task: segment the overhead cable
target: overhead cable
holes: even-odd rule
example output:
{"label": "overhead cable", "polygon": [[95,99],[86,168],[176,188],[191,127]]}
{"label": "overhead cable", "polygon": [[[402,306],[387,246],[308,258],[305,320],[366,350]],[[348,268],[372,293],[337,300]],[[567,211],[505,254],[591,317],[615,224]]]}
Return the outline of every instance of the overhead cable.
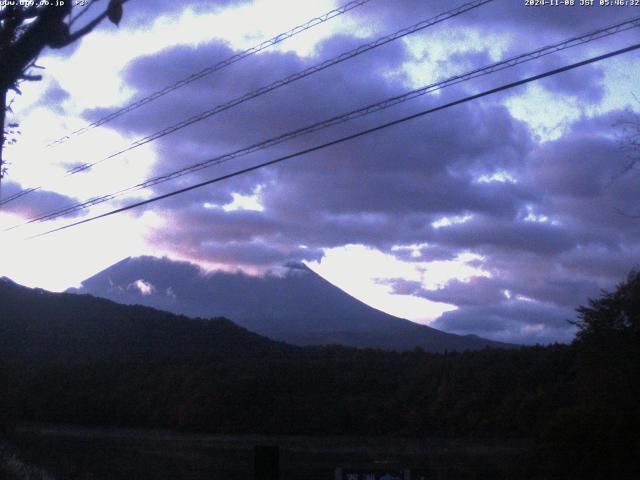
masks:
{"label": "overhead cable", "polygon": [[238,176],[314,152],[358,138],[422,117],[435,112],[443,110],[535,81],[568,71],[629,52],[640,49],[640,43],[634,45],[555,69],[533,76],[503,85],[492,89],[432,108],[389,122],[309,148],[221,176],[142,201],[138,202],[98,215],[59,227],[47,231],[28,238],[37,238],[120,213],[191,191]]}
{"label": "overhead cable", "polygon": [[[138,140],[126,147],[108,155],[99,160],[79,165],[67,171],[66,176],[78,174],[106,161],[116,157],[196,123],[248,101],[319,72],[332,66],[343,62],[376,48],[464,13],[472,9],[477,8],[495,0],[476,0],[418,23],[339,55],[295,74],[291,75],[239,97],[193,116]],[[1,201],[0,206],[15,200],[42,188],[41,186],[27,189],[17,193]]]}
{"label": "overhead cable", "polygon": [[14,225],[6,230],[11,230],[28,224],[50,220],[115,199],[124,195],[160,184],[200,170],[224,163],[239,157],[245,156],[292,139],[356,119],[391,107],[441,89],[509,68],[576,46],[640,26],[640,16],[629,20],[551,45],[454,76],[405,93],[304,127],[269,139],[180,169],[172,172],[154,177],[129,187],[57,210],[29,219],[25,223]]}
{"label": "overhead cable", "polygon": [[259,44],[227,58],[175,82],[132,103],[58,139],[47,145],[51,146],[62,143],[73,137],[105,124],[125,114],[135,110],[143,106],[191,83],[225,68],[237,62],[282,42],[294,36],[368,3],[373,0],[355,0],[295,27],[288,31],[277,35]]}

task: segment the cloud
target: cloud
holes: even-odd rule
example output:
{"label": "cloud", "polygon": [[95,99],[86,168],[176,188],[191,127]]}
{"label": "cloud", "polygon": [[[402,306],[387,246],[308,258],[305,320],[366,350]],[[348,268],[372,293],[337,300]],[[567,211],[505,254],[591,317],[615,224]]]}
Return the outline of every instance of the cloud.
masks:
{"label": "cloud", "polygon": [[[457,251],[473,251],[484,256],[483,266],[496,273],[493,278],[473,278],[467,282],[454,281],[438,291],[428,291],[417,285],[395,283],[396,291],[460,306],[435,324],[462,333],[483,330],[503,340],[570,338],[571,329],[557,320],[608,281],[582,273],[575,279],[567,280],[569,265],[559,268],[565,258],[578,265],[580,249],[600,248],[613,255],[624,225],[612,226],[606,206],[589,207],[585,204],[608,197],[607,180],[616,171],[611,159],[618,149],[604,118],[582,119],[560,140],[537,145],[524,124],[513,118],[504,106],[489,100],[458,107],[273,168],[154,206],[181,227],[174,232],[156,231],[150,241],[196,259],[220,264],[267,267],[289,259],[316,260],[324,249],[357,243],[387,251],[397,246],[396,255],[410,260],[454,257]],[[400,66],[406,55],[395,45],[366,71],[348,63],[283,90],[181,132],[181,142],[162,140],[159,149],[163,158],[177,159],[172,168],[197,158],[203,152],[218,153],[289,130],[403,90],[404,78],[389,79],[384,73]],[[301,70],[317,61],[288,53],[265,53],[244,68],[241,77],[231,71],[216,77],[215,84],[194,86],[187,95],[168,101],[171,107],[148,118],[129,118],[124,128],[152,130],[178,115],[199,109],[203,97],[213,106],[276,78]],[[183,71],[196,70],[205,52],[221,58],[232,53],[223,43],[213,43],[195,48],[174,48],[153,59],[143,59],[129,66],[129,83],[143,92],[154,87],[170,64]],[[379,116],[344,126],[341,132],[326,132],[253,157],[255,162],[306,146],[439,103],[464,95],[464,86],[443,92],[438,99],[424,98]],[[262,184],[260,203],[264,211],[225,211],[205,204],[223,205],[231,201],[235,192],[248,195]],[[567,89],[584,99],[600,100],[599,88],[589,87],[580,92],[570,85],[550,82],[544,87],[560,95]],[[327,58],[336,53],[346,41],[333,39],[317,49]],[[468,221],[435,229],[431,224],[439,218],[465,215]],[[480,176],[510,171],[514,182],[476,181]],[[536,274],[521,258],[546,266],[544,271]],[[587,75],[596,85],[602,74],[596,68]],[[478,313],[483,320],[475,326],[464,322]],[[530,298],[532,302],[505,299],[505,290],[515,297]],[[213,175],[215,170],[193,176],[193,181]],[[519,331],[518,314],[529,319]],[[430,248],[401,248],[428,243]],[[161,160],[155,169],[166,169]]]}
{"label": "cloud", "polygon": [[48,84],[47,88],[37,101],[36,105],[46,106],[59,114],[64,113],[63,102],[71,98],[70,93],[61,87],[58,82],[52,79]]}
{"label": "cloud", "polygon": [[551,92],[566,96],[576,97],[587,104],[600,102],[605,97],[605,89],[603,83],[605,76],[603,68],[597,65],[588,65],[578,70],[574,70],[555,76],[549,77],[541,81],[542,85]]}
{"label": "cloud", "polygon": [[449,332],[461,334],[477,334],[508,342],[532,344],[537,343],[543,344],[560,341],[571,341],[576,329],[567,321],[575,317],[574,311],[525,300],[513,300],[485,306],[464,306],[454,311],[444,313],[432,326]]}
{"label": "cloud", "polygon": [[[549,41],[556,37],[596,28],[628,16],[624,10],[598,5],[598,1],[591,7],[578,6],[528,6],[524,3],[492,2],[455,19],[456,27],[471,27],[489,31],[501,30],[512,33],[521,42],[531,43],[541,38],[541,32],[545,32],[544,40]],[[375,9],[369,9],[364,12],[370,22],[409,22],[419,16],[436,15],[449,8],[438,2],[428,3],[417,0],[397,0],[392,3],[386,3]]]}
{"label": "cloud", "polygon": [[[17,214],[25,220],[41,216],[65,208],[78,202],[77,199],[55,192],[44,190],[37,190],[8,203],[2,206],[2,212]],[[21,185],[15,182],[3,179],[2,184],[2,197],[6,199],[25,190]],[[85,213],[83,212],[71,212],[62,216],[62,218],[73,218]]]}
{"label": "cloud", "polygon": [[[172,0],[155,0],[151,2],[147,1],[136,1],[127,3],[124,7],[124,14],[121,26],[128,29],[135,28],[148,28],[151,23],[155,22],[164,17],[174,18],[186,9],[192,10],[197,13],[204,13],[215,12],[225,8],[246,4],[250,0],[216,0],[212,2],[202,2],[198,0],[182,0],[179,2]],[[112,25],[107,22],[102,22],[110,26]],[[80,23],[77,28],[82,26]]]}
{"label": "cloud", "polygon": [[[318,261],[326,250],[356,243],[417,265],[456,258],[463,252],[476,254],[478,266],[491,275],[452,280],[434,290],[415,280],[387,278],[397,293],[455,305],[459,308],[443,315],[432,325],[458,333],[476,333],[507,341],[541,342],[570,339],[573,331],[565,320],[572,317],[573,308],[623,276],[639,255],[640,223],[614,212],[630,212],[640,201],[635,180],[617,176],[626,162],[617,139],[615,122],[624,112],[603,110],[613,87],[607,84],[607,68],[605,63],[550,78],[535,86],[556,101],[569,99],[578,110],[552,141],[541,141],[534,133],[530,116],[516,114],[508,101],[526,99],[532,90],[523,88],[451,108],[283,163],[147,206],[168,222],[150,229],[149,244],[177,256],[229,268],[264,271],[288,261]],[[619,10],[596,7],[536,8],[505,2],[495,2],[404,41],[395,42],[243,104],[152,143],[157,160],[151,168],[151,175],[167,173],[407,91],[414,86],[542,46],[623,18]],[[282,50],[267,50],[111,122],[111,127],[128,136],[142,137],[331,58],[377,36],[443,11],[443,3],[400,0],[381,3],[350,13],[361,28],[320,41],[308,56]],[[155,187],[152,194],[160,194],[301,150],[476,93],[508,81],[562,65],[624,43],[631,34],[573,50],[468,83],[464,83],[360,119],[306,136]],[[240,51],[236,45],[213,35],[210,41],[171,47],[152,55],[134,58],[121,73],[127,87],[141,97]],[[143,24],[145,15],[176,15],[186,4],[141,2],[129,11],[131,22]],[[239,196],[256,196],[259,208],[224,211]],[[110,113],[109,108],[85,111],[88,121]],[[51,90],[47,94],[50,103],[62,93]],[[238,2],[218,2],[210,8],[221,8]],[[188,8],[204,8],[201,3],[188,3]]]}
{"label": "cloud", "polygon": [[151,283],[146,281],[143,279],[139,279],[128,286],[131,288],[137,289],[141,295],[146,296],[153,294],[156,290],[155,286]]}

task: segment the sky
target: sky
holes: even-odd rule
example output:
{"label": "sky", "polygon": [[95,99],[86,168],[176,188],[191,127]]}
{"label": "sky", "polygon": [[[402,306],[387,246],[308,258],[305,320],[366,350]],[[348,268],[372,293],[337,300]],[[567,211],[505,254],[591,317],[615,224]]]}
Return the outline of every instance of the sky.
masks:
{"label": "sky", "polygon": [[[47,144],[122,107],[346,3],[329,0],[302,2],[296,0],[130,1],[119,28],[107,22],[74,46],[42,54],[43,81],[23,85],[23,94],[14,98],[12,120],[20,123],[20,133],[6,151],[10,171],[2,186],[3,199],[30,186],[43,188],[0,207],[0,240],[3,250],[0,274],[27,285],[61,292],[127,256],[154,255],[193,262],[208,270],[239,270],[258,276],[292,262],[303,262],[326,279],[375,308],[446,331],[520,343],[566,342],[572,340],[575,308],[615,285],[640,263],[640,195],[637,172],[627,168],[637,156],[626,139],[638,123],[640,54],[636,51],[460,105],[265,168],[136,209],[37,238],[32,235],[308,148],[507,83],[640,42],[638,27],[441,90],[352,121],[297,138],[52,221],[23,225],[26,220],[144,181],[462,73],[640,15],[640,7],[530,6],[515,0],[497,0],[370,51],[107,160],[107,156],[169,126],[464,3],[415,0],[375,0],[189,84],[108,123],[53,147]],[[101,162],[83,173],[64,176],[74,165]]]}

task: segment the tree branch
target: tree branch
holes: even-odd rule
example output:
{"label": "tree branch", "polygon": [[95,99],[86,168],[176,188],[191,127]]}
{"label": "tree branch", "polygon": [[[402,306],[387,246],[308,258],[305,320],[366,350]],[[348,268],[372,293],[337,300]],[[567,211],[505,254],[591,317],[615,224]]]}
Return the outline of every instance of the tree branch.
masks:
{"label": "tree branch", "polygon": [[79,13],[74,17],[70,19],[68,24],[70,28],[79,18],[80,18],[84,15],[96,4],[96,0],[88,0],[88,4],[84,6],[84,7],[80,13]]}
{"label": "tree branch", "polygon": [[23,7],[17,11],[13,11],[9,7],[5,7],[4,9],[0,11],[0,20],[4,20],[8,18],[17,17],[22,20],[33,18],[37,17],[42,11],[43,7],[39,7],[34,4],[34,5],[27,7]]}
{"label": "tree branch", "polygon": [[72,34],[70,32],[65,40],[54,48],[62,48],[67,46],[89,33],[107,17],[107,12],[105,11],[85,26]]}
{"label": "tree branch", "polygon": [[21,75],[21,80],[32,81],[41,81],[43,77],[41,76],[43,75],[36,75],[26,74],[26,73]]}
{"label": "tree branch", "polygon": [[[73,33],[70,33],[68,37],[62,42],[60,46],[56,46],[55,48],[61,48],[65,47],[81,38],[89,33],[98,25],[108,16],[108,9],[104,9],[106,10],[83,28]],[[122,4],[126,3],[130,0],[122,0]]]}
{"label": "tree branch", "polygon": [[90,0],[85,9],[73,17],[72,0],[66,0],[56,5],[52,2],[42,3],[37,0],[20,3],[2,2],[0,9],[0,177],[2,173],[3,161],[3,148],[6,143],[5,123],[7,112],[11,111],[10,103],[7,105],[7,94],[11,89],[20,95],[19,85],[23,81],[40,81],[43,76],[29,73],[31,68],[40,68],[35,63],[42,50],[48,47],[54,49],[66,47],[94,30],[106,17],[117,25],[122,15],[122,6],[130,0],[109,0],[103,12],[78,31],[71,33],[71,25],[96,4],[99,0]]}

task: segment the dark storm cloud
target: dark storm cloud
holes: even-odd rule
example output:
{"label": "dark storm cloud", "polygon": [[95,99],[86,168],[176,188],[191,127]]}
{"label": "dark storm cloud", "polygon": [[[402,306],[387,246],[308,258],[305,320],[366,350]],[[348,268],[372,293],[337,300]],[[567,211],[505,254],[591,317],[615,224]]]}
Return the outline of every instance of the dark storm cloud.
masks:
{"label": "dark storm cloud", "polygon": [[561,253],[570,249],[579,242],[590,237],[589,232],[579,232],[584,234],[579,235],[572,231],[546,222],[522,221],[513,220],[507,221],[489,217],[483,217],[460,224],[439,229],[434,236],[437,242],[450,246],[454,246],[464,249],[477,249],[481,251],[490,251],[495,250],[506,251],[529,251],[549,255]]}
{"label": "dark storm cloud", "polygon": [[499,303],[506,298],[503,292],[504,286],[497,282],[493,279],[484,277],[474,277],[467,281],[453,280],[447,283],[445,288],[434,290],[428,290],[423,288],[418,281],[412,285],[400,280],[391,282],[395,292],[401,294],[407,294],[420,296],[429,300],[461,306],[488,305]]}
{"label": "dark storm cloud", "polygon": [[[527,6],[524,1],[495,1],[455,18],[456,26],[460,26],[480,28],[489,33],[510,33],[517,36],[518,41],[523,44],[539,44],[566,35],[594,29],[621,19],[633,17],[634,13],[633,9],[597,5],[598,1],[591,7],[580,6],[577,0],[575,6]],[[451,4],[437,1],[409,0],[394,0],[394,2],[382,2],[374,8],[364,9],[361,14],[371,22],[410,22],[417,17],[436,14],[466,3],[462,1]]]}
{"label": "dark storm cloud", "polygon": [[[399,43],[384,47],[377,55],[367,54],[362,58],[323,71],[310,78],[301,80],[289,87],[278,90],[180,131],[181,142],[191,142],[193,147],[211,149],[211,144],[229,148],[239,143],[243,146],[302,126],[387,97],[403,91],[379,79],[372,84],[368,80],[383,69],[400,67],[404,52]],[[215,73],[191,84],[179,94],[170,95],[113,123],[118,128],[139,134],[147,134],[232,100],[317,64],[323,59],[350,50],[350,46],[361,43],[352,40],[345,46],[333,40],[318,50],[320,57],[303,60],[293,53],[264,52]],[[196,47],[174,47],[154,56],[139,59],[129,65],[124,75],[129,85],[143,95],[157,90],[174,81],[238,53],[223,42],[215,41]],[[98,118],[110,112],[103,110],[88,112],[89,119]]]}
{"label": "dark storm cloud", "polygon": [[420,296],[429,300],[461,306],[474,306],[493,305],[504,301],[508,299],[522,297],[538,303],[553,305],[564,308],[573,308],[578,305],[586,304],[588,298],[594,298],[601,289],[601,285],[592,280],[584,278],[555,278],[551,276],[544,278],[537,278],[533,275],[527,277],[524,269],[519,271],[515,268],[507,272],[496,271],[492,277],[473,277],[466,281],[453,279],[438,289],[426,289],[418,282],[407,282],[401,279],[396,279],[385,282],[393,287],[394,291],[400,294]]}
{"label": "dark storm cloud", "polygon": [[[624,159],[620,154],[619,143],[601,132],[594,131],[594,126],[585,125],[579,130],[575,130],[557,141],[550,142],[539,148],[528,163],[529,174],[528,181],[535,184],[544,189],[546,193],[556,196],[580,198],[584,199],[600,197],[604,194],[604,190],[610,186],[615,173],[622,167]],[[601,161],[608,158],[613,159],[607,162]]]}
{"label": "dark storm cloud", "polygon": [[[630,176],[614,177],[626,160],[616,137],[615,119],[620,118],[620,111],[591,120],[582,119],[561,139],[543,145],[528,156],[521,182],[529,190],[539,194],[529,205],[535,213],[549,215],[547,222],[523,222],[525,211],[511,223],[488,217],[475,218],[462,225],[455,225],[441,229],[431,241],[446,248],[457,246],[484,255],[482,267],[492,273],[493,279],[479,278],[466,283],[455,281],[436,291],[425,290],[419,285],[396,284],[397,291],[408,292],[432,300],[470,307],[444,317],[436,324],[443,328],[458,328],[457,333],[473,332],[475,321],[479,332],[483,324],[498,325],[503,321],[506,331],[491,338],[512,339],[526,342],[533,338],[540,342],[545,338],[568,339],[573,331],[568,327],[549,327],[546,323],[538,336],[532,329],[519,330],[509,326],[518,321],[518,312],[507,315],[487,314],[480,306],[500,306],[507,312],[504,302],[496,302],[506,289],[514,297],[519,295],[533,300],[534,304],[569,310],[598,296],[601,289],[610,288],[631,269],[639,265],[640,223],[618,211],[631,210],[640,200],[635,179]],[[452,321],[467,323],[465,329]],[[407,261],[416,257],[406,256]]]}
{"label": "dark storm cloud", "polygon": [[259,212],[253,211],[239,210],[227,212],[218,208],[210,209],[193,208],[189,210],[177,210],[170,218],[175,222],[179,222],[188,231],[175,233],[178,238],[189,232],[198,233],[205,238],[209,235],[211,239],[219,241],[231,241],[236,240],[251,241],[261,236],[278,233],[280,229],[277,221],[264,215]]}
{"label": "dark storm cloud", "polygon": [[275,265],[283,265],[291,261],[318,260],[323,256],[322,251],[305,249],[289,245],[276,246],[260,241],[241,241],[227,242],[209,241],[198,245],[201,259],[211,261],[212,259],[221,264],[250,267],[271,268]]}
{"label": "dark storm cloud", "polygon": [[283,264],[289,261],[316,260],[322,256],[318,249],[310,249],[298,244],[292,244],[290,239],[282,234],[286,229],[279,220],[267,218],[259,212],[240,210],[226,212],[220,208],[198,209],[193,207],[190,211],[180,210],[169,217],[175,220],[172,224],[179,224],[181,229],[157,229],[151,239],[156,244],[170,248],[176,252],[195,259],[229,265],[261,268]]}
{"label": "dark storm cloud", "polygon": [[613,252],[603,247],[583,248],[576,249],[563,255],[559,258],[559,262],[572,274],[582,275],[603,278],[607,280],[607,288],[621,280],[621,273],[640,268],[640,250],[637,243],[630,248],[621,249]]}
{"label": "dark storm cloud", "polygon": [[492,305],[472,306],[464,306],[454,311],[447,312],[431,325],[437,328],[459,334],[476,334],[506,341],[514,341],[531,344],[536,343],[544,344],[559,341],[570,341],[574,334],[576,328],[567,321],[576,317],[572,309],[564,309],[525,300],[506,300]]}
{"label": "dark storm cloud", "polygon": [[59,114],[63,114],[64,112],[63,103],[71,97],[70,93],[61,87],[57,81],[52,80],[48,87],[40,97],[36,103],[39,106],[43,106],[52,110]]}
{"label": "dark storm cloud", "polygon": [[[483,255],[476,265],[492,275],[463,282],[455,280],[436,290],[426,290],[419,284],[396,279],[390,283],[398,291],[461,307],[442,316],[434,326],[458,333],[476,333],[507,341],[524,342],[570,340],[573,330],[564,320],[573,317],[573,308],[623,276],[639,253],[640,225],[614,211],[628,211],[640,202],[637,186],[626,177],[612,182],[624,159],[615,136],[617,112],[578,121],[557,140],[537,144],[528,127],[501,105],[504,95],[458,106],[366,137],[150,206],[167,218],[171,228],[156,229],[149,239],[155,244],[189,258],[228,265],[264,268],[291,260],[317,260],[323,249],[357,243],[378,248],[406,261],[450,260],[463,250]],[[410,58],[402,43],[396,42],[163,138],[154,144],[159,159],[154,173],[165,173],[406,91],[409,80],[400,68]],[[140,137],[353,48],[363,40],[338,36],[319,45],[312,59],[291,53],[265,52],[199,81],[114,122],[114,127]],[[527,51],[620,18],[612,9],[528,8],[508,2],[496,2],[450,23],[511,38],[505,55]],[[565,63],[582,50],[502,73],[478,83],[460,85],[357,121],[324,131],[185,178],[179,182],[155,187],[157,194],[288,153],[465,96],[480,89]],[[124,74],[129,87],[143,95],[236,53],[227,43],[214,41],[194,47],[176,47],[131,63]],[[603,97],[602,67],[592,67],[543,82],[543,87],[556,98],[572,97],[585,104],[599,103]],[[444,9],[441,2],[383,2],[357,13],[392,31],[394,25],[411,23]],[[486,50],[459,52],[446,60],[447,68],[464,70],[490,63]],[[263,212],[241,210],[225,211],[220,207],[233,201],[233,192],[251,196],[259,184]],[[434,229],[432,223],[443,217],[470,216],[467,222]],[[517,182],[480,182],[478,177],[507,171]],[[87,116],[94,120],[108,111],[93,111]],[[520,95],[523,89],[505,94]]]}
{"label": "dark storm cloud", "polygon": [[541,81],[541,85],[552,93],[557,93],[564,96],[569,96],[577,98],[585,103],[598,103],[603,99],[605,92],[603,81],[604,81],[604,72],[601,66],[590,65],[577,70],[568,71],[560,75],[550,77]]}
{"label": "dark storm cloud", "polygon": [[620,131],[615,120],[623,117],[623,112],[614,112],[594,121],[584,120],[577,123],[572,130],[560,139],[542,146],[530,157],[527,168],[527,178],[530,188],[536,188],[543,196],[539,204],[541,210],[553,213],[565,229],[572,229],[604,246],[608,246],[615,254],[616,248],[622,251],[637,243],[640,238],[640,224],[619,212],[630,212],[640,201],[640,192],[632,175],[619,175],[628,160],[618,138]]}
{"label": "dark storm cloud", "polygon": [[[44,190],[36,190],[28,195],[21,197],[2,206],[2,211],[16,214],[27,219],[37,217],[65,208],[78,202],[78,200],[58,193]],[[4,179],[2,183],[2,198],[8,198],[24,190],[20,184]],[[74,212],[61,217],[72,218],[77,216],[82,213]]]}

